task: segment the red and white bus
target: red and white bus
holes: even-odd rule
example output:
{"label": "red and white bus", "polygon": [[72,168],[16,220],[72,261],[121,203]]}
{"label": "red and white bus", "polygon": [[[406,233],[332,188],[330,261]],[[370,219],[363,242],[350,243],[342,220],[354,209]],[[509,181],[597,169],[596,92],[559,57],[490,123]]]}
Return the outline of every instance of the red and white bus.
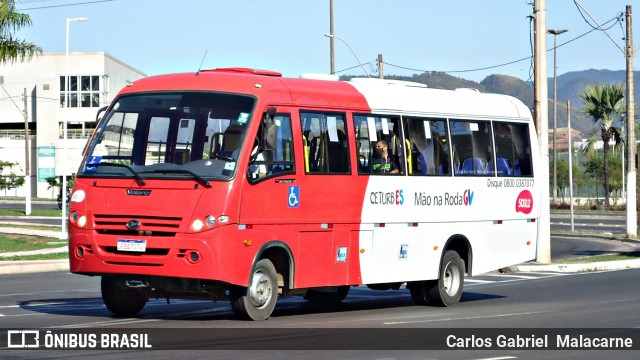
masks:
{"label": "red and white bus", "polygon": [[[102,297],[108,309],[118,316],[135,316],[151,297],[229,300],[233,311],[254,320],[268,319],[279,297],[299,295],[310,301],[342,301],[351,286],[365,285],[376,290],[398,289],[405,284],[416,304],[457,305],[462,293],[464,275],[474,276],[535,258],[540,195],[537,142],[530,111],[516,98],[464,89],[453,91],[432,89],[417,83],[375,79],[354,79],[348,82],[316,77],[284,78],[278,72],[240,68],[225,68],[198,72],[148,77],[129,84],[111,103],[85,150],[70,203],[70,266],[73,273],[101,277]],[[382,160],[391,163],[398,174],[376,173]],[[386,147],[386,157],[377,150]]]}

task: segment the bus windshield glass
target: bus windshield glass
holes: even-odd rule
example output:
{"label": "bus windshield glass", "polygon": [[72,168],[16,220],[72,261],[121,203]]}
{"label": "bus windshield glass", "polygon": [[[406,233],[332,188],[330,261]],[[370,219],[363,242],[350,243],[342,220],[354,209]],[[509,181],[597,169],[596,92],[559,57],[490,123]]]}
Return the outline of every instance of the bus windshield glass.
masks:
{"label": "bus windshield glass", "polygon": [[100,123],[86,153],[78,175],[88,177],[122,177],[133,178],[144,184],[144,179],[165,178],[191,179],[208,186],[207,179],[228,180],[234,176],[241,147],[243,143],[256,100],[249,96],[204,92],[164,92],[124,96],[118,99]]}

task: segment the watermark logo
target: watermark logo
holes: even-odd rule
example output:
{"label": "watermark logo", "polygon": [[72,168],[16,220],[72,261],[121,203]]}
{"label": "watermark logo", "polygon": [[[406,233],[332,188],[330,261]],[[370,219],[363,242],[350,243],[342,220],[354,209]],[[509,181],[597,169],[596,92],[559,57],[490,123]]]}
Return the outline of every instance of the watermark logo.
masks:
{"label": "watermark logo", "polygon": [[38,348],[40,343],[40,335],[38,330],[9,330],[7,337],[7,348]]}

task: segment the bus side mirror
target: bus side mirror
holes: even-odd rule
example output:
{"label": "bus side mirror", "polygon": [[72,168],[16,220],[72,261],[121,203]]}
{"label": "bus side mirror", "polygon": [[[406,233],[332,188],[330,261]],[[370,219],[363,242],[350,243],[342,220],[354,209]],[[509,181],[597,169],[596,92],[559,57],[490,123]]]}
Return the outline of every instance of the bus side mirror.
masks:
{"label": "bus side mirror", "polygon": [[104,114],[105,113],[108,106],[104,106],[97,111],[96,116],[96,123],[99,123],[102,118],[103,118]]}

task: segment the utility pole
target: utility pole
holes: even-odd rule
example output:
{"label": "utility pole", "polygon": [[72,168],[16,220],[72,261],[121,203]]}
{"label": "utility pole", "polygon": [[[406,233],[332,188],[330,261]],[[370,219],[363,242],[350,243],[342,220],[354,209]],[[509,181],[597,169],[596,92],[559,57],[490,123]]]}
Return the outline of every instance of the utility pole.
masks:
{"label": "utility pole", "polygon": [[329,32],[330,36],[330,74],[334,75],[336,70],[335,67],[335,46],[334,34],[335,36],[334,29],[334,11],[333,0],[330,0],[330,28]]}
{"label": "utility pole", "polygon": [[573,155],[572,139],[571,122],[571,109],[570,98],[567,101],[567,106],[568,138],[567,136],[568,142],[569,157],[568,159],[569,185],[570,207],[570,216],[571,232],[575,232],[574,215],[574,208],[573,185],[572,159]]}
{"label": "utility pole", "polygon": [[622,48],[578,1],[574,1],[594,22],[598,27],[624,55],[626,60],[626,95],[627,117],[627,137],[628,141],[627,154],[627,185],[626,209],[627,223],[627,236],[633,239],[637,238],[638,221],[637,212],[638,201],[637,197],[636,150],[637,145],[635,134],[634,84],[633,63],[634,51],[632,37],[632,13],[630,4],[626,6],[626,14],[625,18],[626,24],[626,49]]}
{"label": "utility pole", "polygon": [[539,172],[540,174],[540,217],[538,223],[537,253],[536,260],[539,263],[551,263],[550,230],[549,173],[548,118],[548,97],[546,35],[546,0],[534,0],[534,70],[535,76],[534,80],[535,92],[535,116],[539,138],[540,160]]}
{"label": "utility pole", "polygon": [[28,89],[24,88],[23,97],[24,107],[23,114],[24,118],[25,136],[25,186],[26,190],[25,201],[25,215],[30,215],[32,211],[31,206],[31,186],[30,163],[29,133],[28,120],[28,109],[27,90]]}
{"label": "utility pole", "polygon": [[378,57],[379,79],[384,79],[384,67],[383,56],[382,54],[378,54]]}
{"label": "utility pole", "polygon": [[634,95],[634,78],[633,65],[634,51],[632,34],[632,14],[631,5],[626,5],[626,46],[625,50],[626,64],[626,95],[627,117],[627,144],[628,167],[627,176],[627,210],[627,237],[633,239],[637,238],[637,217],[636,200],[637,196],[636,161],[636,151]]}

